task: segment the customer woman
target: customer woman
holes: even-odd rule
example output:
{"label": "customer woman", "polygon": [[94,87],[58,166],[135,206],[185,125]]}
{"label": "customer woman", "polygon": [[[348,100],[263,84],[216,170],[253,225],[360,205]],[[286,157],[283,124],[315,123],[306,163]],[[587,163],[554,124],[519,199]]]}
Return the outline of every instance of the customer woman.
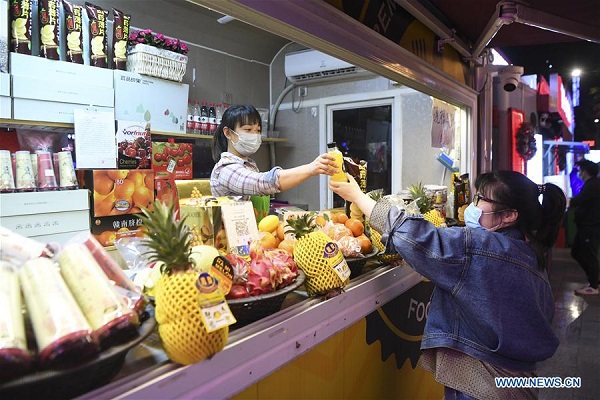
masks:
{"label": "customer woman", "polygon": [[250,157],[258,150],[261,144],[261,135],[262,127],[260,114],[252,105],[232,105],[223,113],[222,120],[214,136],[212,144],[212,152],[213,158],[216,163],[212,171],[210,181],[211,191],[214,196],[241,195],[244,200],[248,200],[251,195],[267,195],[274,194],[301,184],[309,178],[320,174],[333,175],[341,166],[336,165],[333,157],[326,153],[319,156],[311,163],[288,169],[283,169],[277,166],[266,172],[260,172],[256,162]]}
{"label": "customer woman", "polygon": [[445,399],[537,399],[537,390],[523,387],[497,388],[495,378],[507,377],[533,377],[537,362],[551,357],[557,348],[558,340],[550,326],[555,308],[546,271],[547,253],[555,242],[565,209],[566,200],[561,188],[552,184],[537,185],[521,174],[513,171],[483,173],[476,179],[474,200],[464,212],[466,227],[436,228],[419,215],[413,216],[395,206],[388,196],[376,202],[363,193],[351,178],[349,183],[331,182],[329,187],[343,198],[354,203],[369,217],[372,228],[380,231],[388,252],[397,252],[418,272],[435,284],[421,346],[423,353],[419,362],[420,366],[433,373],[436,380],[445,386]]}

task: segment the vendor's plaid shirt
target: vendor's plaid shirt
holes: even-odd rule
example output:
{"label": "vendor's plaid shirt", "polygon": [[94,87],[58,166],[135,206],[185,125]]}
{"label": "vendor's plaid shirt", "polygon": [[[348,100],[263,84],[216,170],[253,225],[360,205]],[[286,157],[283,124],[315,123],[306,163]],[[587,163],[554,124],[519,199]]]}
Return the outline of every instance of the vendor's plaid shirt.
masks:
{"label": "vendor's plaid shirt", "polygon": [[260,172],[256,163],[253,159],[249,158],[246,160],[236,156],[228,152],[223,152],[220,159],[212,170],[210,181],[211,191],[213,196],[243,196],[243,200],[248,200],[251,195],[268,195],[280,192],[278,179],[280,167],[276,167],[266,172]]}

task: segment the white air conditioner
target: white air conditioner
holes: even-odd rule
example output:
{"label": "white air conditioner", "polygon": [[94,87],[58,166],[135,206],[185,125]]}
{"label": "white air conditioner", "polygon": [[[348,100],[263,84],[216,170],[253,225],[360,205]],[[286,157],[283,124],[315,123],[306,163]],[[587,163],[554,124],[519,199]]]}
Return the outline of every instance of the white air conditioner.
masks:
{"label": "white air conditioner", "polygon": [[285,56],[285,73],[287,78],[294,83],[305,83],[309,81],[353,77],[366,74],[366,70],[331,56],[315,50],[306,50],[297,52],[287,53]]}

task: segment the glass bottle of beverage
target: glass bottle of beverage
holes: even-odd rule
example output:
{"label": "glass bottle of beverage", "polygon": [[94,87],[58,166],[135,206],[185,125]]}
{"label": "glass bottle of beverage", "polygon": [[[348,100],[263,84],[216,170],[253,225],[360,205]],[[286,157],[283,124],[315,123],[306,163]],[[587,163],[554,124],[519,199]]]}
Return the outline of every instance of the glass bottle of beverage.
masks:
{"label": "glass bottle of beverage", "polygon": [[338,172],[331,176],[331,181],[337,181],[346,182],[348,181],[344,164],[342,152],[338,148],[336,142],[332,142],[327,144],[328,152],[331,155],[335,158],[335,162],[338,167]]}
{"label": "glass bottle of beverage", "polygon": [[188,100],[187,114],[186,129],[186,133],[194,133],[194,129],[193,108],[194,106],[191,99]]}
{"label": "glass bottle of beverage", "polygon": [[192,112],[193,114],[193,129],[192,133],[197,134],[201,133],[201,111],[199,103],[198,99],[194,100],[194,104]]}
{"label": "glass bottle of beverage", "polygon": [[209,119],[207,102],[203,100],[200,110],[200,119],[201,123],[200,132],[197,133],[204,134],[208,134],[210,133],[209,126]]}
{"label": "glass bottle of beverage", "polygon": [[209,124],[209,134],[214,135],[218,126],[216,122],[216,112],[215,105],[212,101],[208,110]]}

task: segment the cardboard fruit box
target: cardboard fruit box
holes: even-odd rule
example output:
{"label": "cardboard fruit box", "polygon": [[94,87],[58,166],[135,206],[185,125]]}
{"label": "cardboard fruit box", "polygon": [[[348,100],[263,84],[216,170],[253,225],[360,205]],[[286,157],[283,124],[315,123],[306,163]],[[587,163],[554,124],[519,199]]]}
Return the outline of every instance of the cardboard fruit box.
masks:
{"label": "cardboard fruit box", "polygon": [[152,168],[156,175],[156,179],[168,178],[179,179],[192,179],[193,175],[192,164],[192,153],[193,145],[189,143],[156,142],[152,141]]}
{"label": "cardboard fruit box", "polygon": [[116,239],[133,236],[142,237],[144,228],[140,217],[142,207],[151,208],[155,198],[154,189],[154,171],[150,170],[93,170],[85,171],[84,181],[91,194],[90,231],[103,246],[113,246]]}
{"label": "cardboard fruit box", "polygon": [[141,213],[142,207],[150,207],[154,200],[154,170],[116,170],[112,169],[110,170],[92,170],[86,171],[85,184],[92,194],[92,217],[114,216]]}

